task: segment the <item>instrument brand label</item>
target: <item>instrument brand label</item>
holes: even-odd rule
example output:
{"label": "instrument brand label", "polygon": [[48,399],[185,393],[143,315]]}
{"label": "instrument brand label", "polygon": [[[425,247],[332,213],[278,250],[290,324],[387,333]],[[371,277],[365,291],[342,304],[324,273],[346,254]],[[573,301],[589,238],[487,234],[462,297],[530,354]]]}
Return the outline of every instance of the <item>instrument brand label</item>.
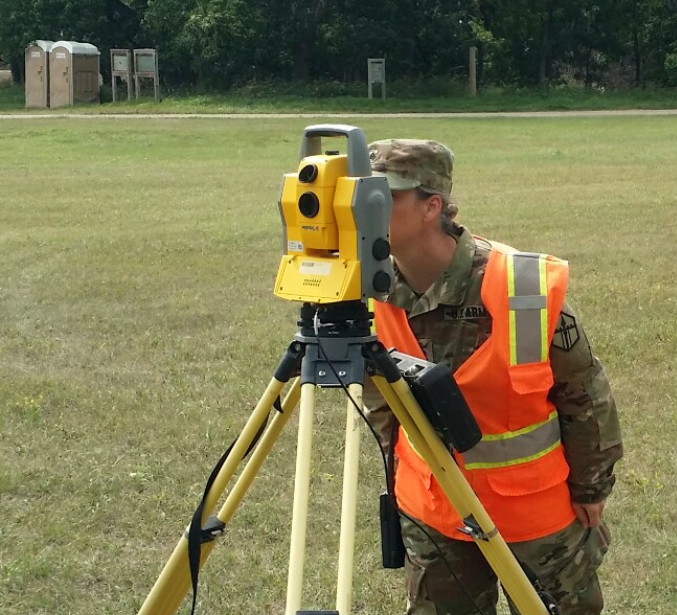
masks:
{"label": "instrument brand label", "polygon": [[313,261],[305,260],[300,263],[299,271],[303,274],[312,275],[330,275],[332,267],[330,263],[328,263],[317,261]]}

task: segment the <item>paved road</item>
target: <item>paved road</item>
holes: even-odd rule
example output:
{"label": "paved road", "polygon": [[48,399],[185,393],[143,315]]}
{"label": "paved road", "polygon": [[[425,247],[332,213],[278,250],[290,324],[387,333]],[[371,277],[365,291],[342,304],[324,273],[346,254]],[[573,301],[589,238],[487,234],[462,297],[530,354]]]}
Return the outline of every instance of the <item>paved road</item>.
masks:
{"label": "paved road", "polygon": [[250,119],[327,118],[443,118],[507,118],[570,117],[639,116],[677,116],[677,109],[657,110],[637,110],[562,111],[522,112],[493,112],[423,113],[314,113],[223,113],[205,114],[201,113],[171,114],[132,114],[128,113],[112,114],[43,113],[28,113],[0,114],[0,119],[54,119],[58,118],[77,119],[115,119],[119,120],[150,119],[180,119],[193,118],[216,119]]}

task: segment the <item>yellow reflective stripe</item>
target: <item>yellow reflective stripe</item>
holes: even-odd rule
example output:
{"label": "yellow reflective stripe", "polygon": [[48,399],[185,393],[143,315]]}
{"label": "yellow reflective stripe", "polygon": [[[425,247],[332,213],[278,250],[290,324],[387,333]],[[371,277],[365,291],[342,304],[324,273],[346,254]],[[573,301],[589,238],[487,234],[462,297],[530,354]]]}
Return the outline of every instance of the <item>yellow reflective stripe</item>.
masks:
{"label": "yellow reflective stripe", "polygon": [[[509,310],[509,340],[510,362],[511,365],[515,365],[517,361],[516,321],[514,310]],[[515,294],[515,286],[514,263],[512,254],[507,255],[507,271],[508,293],[508,297],[513,297]]]}
{"label": "yellow reflective stripe", "polygon": [[[374,312],[374,299],[372,298],[368,298],[367,307],[368,307],[368,311],[372,313]],[[376,332],[375,319],[371,319],[371,325],[370,330],[372,335],[376,335]]]}
{"label": "yellow reflective stripe", "polygon": [[545,255],[540,255],[539,260],[539,270],[540,290],[540,294],[544,296],[547,295],[546,267],[546,259]]}
{"label": "yellow reflective stripe", "polygon": [[495,434],[491,434],[483,435],[481,441],[490,441],[505,440],[528,433],[535,430],[549,422],[555,419],[558,415],[557,411],[552,411],[546,420],[532,424],[518,430]]}
{"label": "yellow reflective stripe", "polygon": [[409,445],[412,450],[417,456],[425,461],[425,460],[422,454],[418,451],[413,443],[410,438],[406,430],[400,424],[400,430],[404,433],[406,438]]}
{"label": "yellow reflective stripe", "polygon": [[541,458],[554,450],[561,445],[561,439],[544,450],[532,455],[504,462],[489,462],[483,463],[481,462],[465,464],[465,468],[470,470],[477,469],[493,469],[503,467],[509,467],[528,462]]}
{"label": "yellow reflective stripe", "polygon": [[515,296],[515,288],[514,265],[514,254],[508,254],[507,257],[507,265],[508,287],[508,296]]}
{"label": "yellow reflective stripe", "polygon": [[[541,361],[543,362],[547,361],[549,348],[547,330],[548,332],[548,317],[547,298],[545,308],[541,310]],[[539,259],[539,266],[540,288],[541,295],[547,297],[547,281],[546,258],[543,254]]]}
{"label": "yellow reflective stripe", "polygon": [[539,458],[556,448],[561,442],[559,422],[557,412],[553,410],[546,420],[526,426],[518,430],[497,434],[485,434],[477,445],[464,453],[463,458],[465,463],[465,467],[470,469],[507,467]]}
{"label": "yellow reflective stripe", "polygon": [[548,332],[548,316],[547,303],[545,308],[541,310],[540,318],[541,322],[541,362],[547,361],[549,348],[547,330]]}

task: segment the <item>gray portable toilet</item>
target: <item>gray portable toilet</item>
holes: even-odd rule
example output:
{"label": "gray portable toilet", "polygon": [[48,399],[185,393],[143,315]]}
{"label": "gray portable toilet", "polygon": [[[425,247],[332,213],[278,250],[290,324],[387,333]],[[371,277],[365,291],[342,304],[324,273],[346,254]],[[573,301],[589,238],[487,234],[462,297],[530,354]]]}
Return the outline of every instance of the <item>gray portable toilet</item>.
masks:
{"label": "gray portable toilet", "polygon": [[36,40],[27,47],[25,51],[25,106],[28,108],[44,108],[49,107],[49,54],[54,41]]}
{"label": "gray portable toilet", "polygon": [[82,103],[99,102],[99,87],[100,53],[94,45],[87,43],[82,43],[71,41],[58,41],[53,44],[50,53],[50,107],[54,108]]}

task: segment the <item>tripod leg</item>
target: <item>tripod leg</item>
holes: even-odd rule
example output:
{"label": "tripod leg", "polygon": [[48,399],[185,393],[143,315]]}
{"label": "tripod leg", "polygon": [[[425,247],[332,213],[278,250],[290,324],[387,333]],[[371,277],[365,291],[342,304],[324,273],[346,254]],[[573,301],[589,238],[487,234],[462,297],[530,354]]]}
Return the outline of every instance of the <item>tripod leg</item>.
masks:
{"label": "tripod leg", "polygon": [[351,384],[348,390],[350,397],[347,403],[346,430],[346,440],[344,456],[343,489],[342,502],[341,525],[338,564],[336,610],[342,615],[350,615],[352,598],[353,564],[356,519],[360,445],[360,431],[361,417],[353,404],[353,400],[362,410],[362,384]]}
{"label": "tripod leg", "polygon": [[[309,383],[302,386],[295,485],[286,610],[286,615],[295,615],[301,606],[303,583],[303,573],[309,496],[312,441],[314,422],[314,399],[315,385]],[[337,611],[342,615],[349,615],[351,607],[353,563],[356,517],[360,435],[360,416],[350,399],[347,404],[346,442],[344,462],[343,491],[340,540],[338,562],[337,601]],[[362,384],[352,384],[349,388],[350,397],[362,408]]]}
{"label": "tripod leg", "polygon": [[477,545],[505,588],[506,591],[523,615],[547,615],[546,607],[532,586],[510,550],[445,446],[432,427],[403,378],[391,383],[381,376],[373,376],[374,382],[407,434],[413,445],[426,462],[451,503],[463,519],[474,518],[482,532],[473,537]]}
{"label": "tripod leg", "polygon": [[290,390],[283,404],[281,413],[277,413],[256,447],[244,469],[236,481],[217,516],[219,520],[226,524],[230,521],[235,510],[241,502],[284,427],[292,415],[292,411],[299,402],[300,392],[300,383],[297,379]]}
{"label": "tripod leg", "polygon": [[[292,415],[292,411],[299,402],[300,392],[300,381],[297,379],[290,390],[282,406],[282,412],[276,413],[271,423],[262,436],[251,456],[229,493],[222,507],[216,516],[218,520],[227,526],[236,510],[241,503],[262,465],[272,449],[282,430]],[[201,551],[200,567],[202,567],[216,545],[215,540],[203,544]],[[181,589],[180,600],[184,597],[189,588],[188,584],[185,588]]]}
{"label": "tripod leg", "polygon": [[[179,607],[190,587],[190,573],[188,563],[187,539],[183,535],[141,608],[138,615],[173,615]],[[206,499],[202,524],[215,507],[245,454],[267,418],[285,383],[273,378],[253,412],[214,482]],[[264,434],[245,470],[249,469],[247,479],[250,484],[255,472],[254,468],[258,469],[280,431],[298,402],[300,385],[297,379],[286,397],[282,407],[282,413],[277,415]],[[229,519],[235,507],[241,500],[248,485],[240,477],[224,506],[223,516]],[[214,542],[203,545],[201,561],[203,565],[214,546]],[[266,443],[260,452],[261,443]],[[251,466],[253,460],[257,461]]]}
{"label": "tripod leg", "polygon": [[286,606],[285,615],[295,615],[300,608],[301,604],[303,581],[303,571],[309,498],[312,444],[315,403],[315,384],[308,383],[301,385],[301,398],[299,418],[297,454],[295,477],[293,512],[291,534]]}

